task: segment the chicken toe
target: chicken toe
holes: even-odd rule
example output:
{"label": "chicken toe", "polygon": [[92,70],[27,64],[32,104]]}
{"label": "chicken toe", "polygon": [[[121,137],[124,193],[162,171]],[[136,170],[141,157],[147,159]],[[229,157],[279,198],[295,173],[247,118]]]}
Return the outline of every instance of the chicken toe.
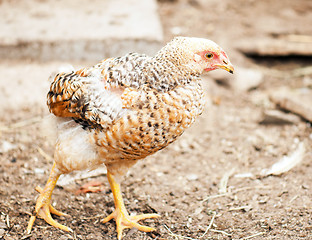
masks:
{"label": "chicken toe", "polygon": [[141,231],[148,232],[155,231],[155,229],[151,227],[145,226],[138,223],[138,221],[150,218],[157,218],[161,216],[158,214],[143,214],[134,216],[130,216],[127,211],[126,209],[121,195],[120,186],[115,180],[112,174],[108,171],[107,175],[112,191],[114,197],[115,209],[113,213],[112,213],[102,220],[102,223],[105,223],[111,220],[111,219],[115,219],[116,224],[117,228],[117,234],[118,240],[122,240],[122,232],[124,229],[131,228],[136,228]]}
{"label": "chicken toe", "polygon": [[50,203],[53,190],[60,175],[55,170],[55,165],[54,165],[51,171],[50,176],[44,189],[40,188],[41,187],[36,187],[36,189],[40,194],[40,195],[37,200],[35,209],[28,223],[27,232],[28,233],[30,233],[33,225],[37,216],[44,219],[46,222],[53,226],[65,231],[72,231],[71,229],[57,222],[52,218],[51,213],[60,216],[68,216],[68,215],[55,209]]}

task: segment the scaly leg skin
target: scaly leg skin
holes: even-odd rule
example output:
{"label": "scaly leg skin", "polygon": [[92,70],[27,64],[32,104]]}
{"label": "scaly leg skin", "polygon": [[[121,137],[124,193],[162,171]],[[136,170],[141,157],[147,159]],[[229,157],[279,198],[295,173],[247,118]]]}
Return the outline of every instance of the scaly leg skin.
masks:
{"label": "scaly leg skin", "polygon": [[37,200],[35,210],[29,221],[27,229],[27,231],[28,235],[31,231],[32,227],[37,216],[41,217],[42,218],[48,223],[53,226],[65,231],[72,231],[71,229],[57,222],[52,218],[51,213],[60,216],[68,216],[68,215],[57,210],[50,204],[52,193],[56,185],[56,183],[60,175],[55,169],[55,163],[54,163],[48,180],[44,189],[37,187],[36,189],[40,194],[40,195]]}
{"label": "scaly leg skin", "polygon": [[104,219],[103,218],[102,223],[105,223],[109,221],[114,218],[116,223],[117,229],[117,234],[118,240],[122,240],[122,231],[125,229],[134,227],[141,231],[148,232],[155,231],[155,229],[151,227],[145,226],[138,223],[137,224],[138,221],[150,218],[156,218],[161,216],[157,214],[143,214],[135,216],[129,216],[124,204],[121,193],[120,186],[115,180],[113,175],[108,171],[107,173],[107,177],[113,194],[115,206],[115,209],[113,213],[112,213]]}

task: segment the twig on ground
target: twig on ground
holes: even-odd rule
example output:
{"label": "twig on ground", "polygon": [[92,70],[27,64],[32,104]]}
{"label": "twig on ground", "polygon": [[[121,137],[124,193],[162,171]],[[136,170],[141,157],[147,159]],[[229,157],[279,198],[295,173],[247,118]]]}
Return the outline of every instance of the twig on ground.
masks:
{"label": "twig on ground", "polygon": [[[173,233],[168,226],[164,224],[165,229],[169,232],[169,235],[177,239],[182,239],[197,240],[193,238],[180,235]],[[202,235],[203,236],[201,236],[196,239],[201,239],[201,238],[205,237],[205,236],[208,232],[210,230],[212,231],[211,227],[213,223],[216,216],[216,212],[213,212],[213,215],[211,220],[210,221],[210,222],[205,231]]]}
{"label": "twig on ground", "polygon": [[22,237],[21,236],[21,240],[23,240],[31,237],[32,235],[33,234],[28,234],[26,235]]}
{"label": "twig on ground", "polygon": [[10,233],[13,228],[15,225],[16,216],[14,219],[13,217],[13,219],[10,224],[10,218],[8,214],[7,213],[5,220],[5,222],[7,226],[7,230],[4,234],[1,239],[6,239],[5,236]]}
{"label": "twig on ground", "polygon": [[288,202],[291,203],[298,198],[298,195],[296,195]]}
{"label": "twig on ground", "polygon": [[9,215],[6,215],[6,222],[7,228],[8,228],[12,227],[10,225],[10,220]]}
{"label": "twig on ground", "polygon": [[226,232],[221,230],[211,229],[210,231],[223,234],[227,236],[231,236],[232,235]]}
{"label": "twig on ground", "polygon": [[227,187],[228,181],[230,177],[231,176],[232,176],[235,170],[235,168],[232,169],[224,174],[220,181],[219,186],[219,193],[226,193],[227,191]]}
{"label": "twig on ground", "polygon": [[205,198],[200,202],[203,202],[208,201],[208,200],[221,197],[226,196],[227,196],[243,191],[254,189],[268,189],[272,187],[269,186],[256,186],[252,187],[246,187],[234,190],[234,191],[221,194],[220,194],[209,196]]}
{"label": "twig on ground", "polygon": [[53,158],[49,155],[41,148],[38,146],[37,149],[40,154],[47,160],[49,161],[53,161]]}
{"label": "twig on ground", "polygon": [[165,223],[164,225],[165,229],[170,233],[168,234],[176,239],[183,239],[196,240],[196,239],[189,237],[184,236],[173,233],[170,229]]}
{"label": "twig on ground", "polygon": [[264,234],[267,232],[261,232],[254,234],[240,239],[240,240],[244,240],[251,239],[251,238],[259,236]]}
{"label": "twig on ground", "polygon": [[208,226],[202,236],[199,237],[199,239],[203,238],[207,233],[210,229],[212,225],[216,215],[216,212],[213,212],[213,215],[211,220]]}
{"label": "twig on ground", "polygon": [[246,205],[247,206],[243,206],[231,208],[227,211],[232,211],[243,210],[247,210],[252,208],[250,206]]}

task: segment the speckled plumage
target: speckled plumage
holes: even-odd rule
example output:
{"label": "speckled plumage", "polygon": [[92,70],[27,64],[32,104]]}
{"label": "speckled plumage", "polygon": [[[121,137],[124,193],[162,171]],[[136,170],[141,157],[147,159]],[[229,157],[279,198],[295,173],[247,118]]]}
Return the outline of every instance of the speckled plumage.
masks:
{"label": "speckled plumage", "polygon": [[58,138],[55,149],[54,162],[48,181],[44,189],[36,188],[40,193],[35,210],[28,224],[27,232],[30,232],[37,216],[44,218],[48,223],[65,231],[71,231],[71,229],[55,221],[50,214],[65,215],[52,207],[50,203],[52,192],[60,175],[76,170],[93,169],[104,163],[107,168],[107,175],[114,197],[115,211],[102,221],[104,223],[114,218],[116,222],[118,240],[122,238],[122,229],[134,227],[142,231],[151,231],[155,229],[137,223],[142,219],[159,217],[159,214],[146,214],[135,216],[129,216],[122,199],[119,181],[129,168],[139,160],[162,149],[174,141],[195,121],[196,117],[202,113],[204,102],[200,74],[204,71],[208,71],[221,68],[233,73],[233,68],[223,50],[215,43],[207,39],[178,37],[172,40],[153,57],[135,53],[130,53],[122,57],[112,58],[107,59],[92,67],[66,73],[60,73],[56,75],[50,87],[47,98],[47,102],[50,112],[56,116],[58,121]]}
{"label": "speckled plumage", "polygon": [[[92,67],[69,73],[63,73],[56,75],[48,94],[48,105],[51,112],[59,117],[71,117],[86,130],[90,141],[97,146],[89,153],[93,160],[71,158],[72,151],[68,152],[62,151],[62,159],[58,165],[61,172],[68,172],[74,170],[81,170],[87,167],[83,162],[94,161],[94,167],[98,164],[105,163],[115,173],[121,165],[133,164],[135,160],[141,159],[165,147],[172,142],[179,136],[193,123],[195,119],[203,111],[203,92],[198,72],[184,65],[174,51],[171,56],[176,62],[170,60],[169,55],[160,58],[164,52],[160,51],[155,57],[131,53],[123,57],[107,59]],[[77,161],[76,165],[70,162]],[[94,160],[94,154],[98,156]]]}

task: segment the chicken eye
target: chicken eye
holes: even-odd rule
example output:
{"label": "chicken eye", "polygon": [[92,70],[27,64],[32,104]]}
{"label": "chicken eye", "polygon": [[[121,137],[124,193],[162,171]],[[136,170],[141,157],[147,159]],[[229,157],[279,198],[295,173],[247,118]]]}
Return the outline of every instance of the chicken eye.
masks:
{"label": "chicken eye", "polygon": [[205,56],[208,60],[209,59],[213,58],[213,54],[211,53],[206,53]]}

